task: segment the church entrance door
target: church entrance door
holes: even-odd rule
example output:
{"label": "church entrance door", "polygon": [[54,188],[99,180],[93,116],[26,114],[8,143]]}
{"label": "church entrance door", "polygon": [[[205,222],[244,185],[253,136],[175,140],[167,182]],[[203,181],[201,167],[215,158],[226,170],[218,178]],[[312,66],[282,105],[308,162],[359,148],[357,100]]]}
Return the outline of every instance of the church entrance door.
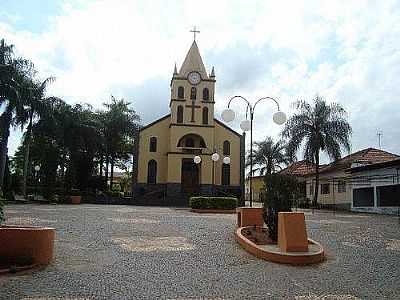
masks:
{"label": "church entrance door", "polygon": [[192,159],[182,159],[181,181],[182,189],[183,192],[191,194],[194,194],[199,192],[200,184],[199,166],[194,163]]}

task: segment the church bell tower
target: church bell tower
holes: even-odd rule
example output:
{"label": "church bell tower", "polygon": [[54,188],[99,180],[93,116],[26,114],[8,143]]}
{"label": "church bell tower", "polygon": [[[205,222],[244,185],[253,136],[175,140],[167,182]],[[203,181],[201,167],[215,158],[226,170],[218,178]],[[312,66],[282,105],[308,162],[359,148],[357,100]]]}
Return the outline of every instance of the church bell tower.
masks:
{"label": "church bell tower", "polygon": [[171,124],[180,125],[213,126],[214,118],[214,104],[215,82],[215,74],[214,67],[209,75],[207,72],[200,55],[196,40],[194,40],[178,73],[176,65],[175,66],[173,76],[171,80],[171,99],[170,103],[171,117]]}

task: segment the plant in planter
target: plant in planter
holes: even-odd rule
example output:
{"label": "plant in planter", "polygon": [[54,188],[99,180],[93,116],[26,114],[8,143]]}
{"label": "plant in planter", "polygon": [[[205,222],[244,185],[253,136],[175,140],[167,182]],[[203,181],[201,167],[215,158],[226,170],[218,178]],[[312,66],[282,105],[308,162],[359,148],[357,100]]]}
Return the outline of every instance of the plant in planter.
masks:
{"label": "plant in planter", "polygon": [[71,203],[74,204],[80,204],[81,202],[81,194],[80,190],[76,189],[71,189],[70,194]]}
{"label": "plant in planter", "polygon": [[270,238],[274,241],[277,241],[278,229],[278,212],[290,212],[294,200],[297,199],[300,193],[300,186],[297,180],[294,176],[277,174],[265,175],[266,194],[264,199],[263,216],[264,220],[267,225]]}

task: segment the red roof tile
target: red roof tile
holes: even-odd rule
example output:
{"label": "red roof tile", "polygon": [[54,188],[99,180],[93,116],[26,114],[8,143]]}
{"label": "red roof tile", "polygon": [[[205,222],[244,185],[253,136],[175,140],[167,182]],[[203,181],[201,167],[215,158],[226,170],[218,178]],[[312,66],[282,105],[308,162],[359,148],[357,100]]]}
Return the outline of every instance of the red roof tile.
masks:
{"label": "red roof tile", "polygon": [[305,160],[304,160],[293,163],[286,168],[280,171],[279,173],[282,174],[298,176],[304,176],[314,172],[315,168],[315,164]]}
{"label": "red roof tile", "polygon": [[359,162],[363,164],[372,164],[385,162],[397,159],[399,159],[400,157],[399,155],[394,154],[381,150],[373,148],[368,148],[356,152],[331,163],[320,169],[320,173],[323,173],[340,170],[344,170],[350,167],[353,162]]}

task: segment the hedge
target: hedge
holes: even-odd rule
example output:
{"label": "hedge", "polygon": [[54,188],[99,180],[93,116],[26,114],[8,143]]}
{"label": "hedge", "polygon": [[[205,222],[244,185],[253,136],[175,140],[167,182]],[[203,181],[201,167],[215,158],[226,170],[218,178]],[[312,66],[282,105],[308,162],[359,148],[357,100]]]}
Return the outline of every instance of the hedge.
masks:
{"label": "hedge", "polygon": [[238,199],[233,197],[203,197],[199,196],[201,197],[191,197],[189,203],[190,207],[193,209],[235,209],[238,205]]}

